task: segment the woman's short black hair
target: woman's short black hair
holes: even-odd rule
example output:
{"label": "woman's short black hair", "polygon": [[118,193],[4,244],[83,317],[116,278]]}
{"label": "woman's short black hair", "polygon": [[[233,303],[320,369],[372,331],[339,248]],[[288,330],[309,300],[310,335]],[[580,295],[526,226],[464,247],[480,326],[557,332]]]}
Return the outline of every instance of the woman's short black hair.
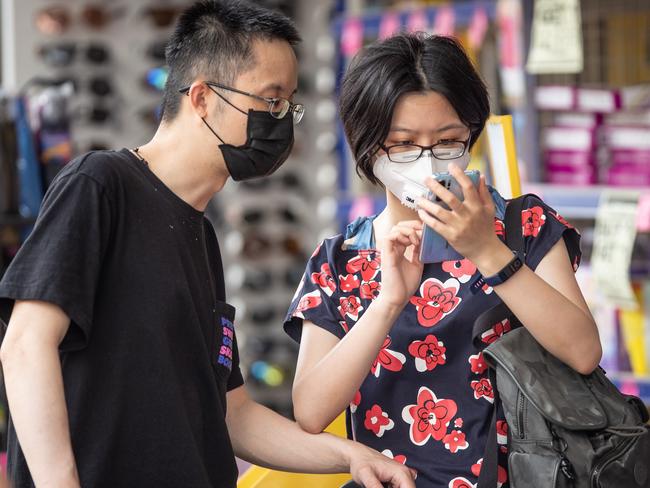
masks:
{"label": "woman's short black hair", "polygon": [[427,35],[423,33],[405,33],[371,44],[355,56],[342,81],[340,96],[340,113],[346,135],[357,165],[357,173],[373,183],[379,183],[372,171],[373,157],[379,146],[388,136],[395,106],[399,98],[404,94],[431,90],[445,97],[457,113],[461,121],[470,128],[472,144],[476,141],[483,129],[490,112],[488,92],[484,83],[458,41],[451,37]]}
{"label": "woman's short black hair", "polygon": [[251,45],[256,40],[283,40],[292,45],[300,43],[300,36],[293,22],[283,14],[244,0],[202,0],[193,4],[182,13],[176,25],[174,32],[166,46],[165,54],[169,72],[163,96],[163,120],[172,121],[179,111],[181,96],[179,90],[193,82],[197,76],[208,76],[213,81],[229,84],[240,74],[251,67],[253,60]]}

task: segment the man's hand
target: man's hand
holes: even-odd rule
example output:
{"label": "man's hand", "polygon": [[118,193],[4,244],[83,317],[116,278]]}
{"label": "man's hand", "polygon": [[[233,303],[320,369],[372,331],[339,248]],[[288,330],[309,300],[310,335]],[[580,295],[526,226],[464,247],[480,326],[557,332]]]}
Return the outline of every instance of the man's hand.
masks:
{"label": "man's hand", "polygon": [[367,447],[355,442],[351,447],[350,460],[350,471],[355,481],[359,483],[365,488],[381,488],[385,486],[392,488],[415,488],[414,480],[416,475],[416,471],[401,464]]}

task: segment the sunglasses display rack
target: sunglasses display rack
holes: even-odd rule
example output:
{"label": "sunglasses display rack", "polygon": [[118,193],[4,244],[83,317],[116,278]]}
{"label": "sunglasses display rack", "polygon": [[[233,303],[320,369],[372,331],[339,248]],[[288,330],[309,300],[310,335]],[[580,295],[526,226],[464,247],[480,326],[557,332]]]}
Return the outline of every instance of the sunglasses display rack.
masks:
{"label": "sunglasses display rack", "polygon": [[301,122],[295,126],[295,143],[290,157],[276,173],[266,178],[237,183],[230,181],[215,200],[221,212],[218,233],[223,256],[228,300],[237,308],[236,322],[242,369],[250,392],[255,399],[288,417],[292,416],[291,393],[298,347],[284,332],[282,326],[288,308],[304,272],[307,261],[321,240],[338,232],[336,220],[337,204],[336,196],[338,173],[335,149],[337,143],[335,103],[333,99],[334,79],[335,43],[324,20],[331,16],[331,2],[311,0],[293,3],[293,9],[285,12],[293,18],[303,36],[303,41],[297,48],[299,63],[299,82],[295,102],[305,104],[306,112]]}
{"label": "sunglasses display rack", "polygon": [[68,108],[71,121],[70,131],[73,144],[73,156],[94,149],[132,147],[151,137],[156,128],[162,89],[166,78],[164,63],[164,44],[181,9],[191,2],[181,0],[158,2],[150,0],[137,0],[105,2],[94,0],[2,0],[2,61],[3,87],[11,92],[17,93],[33,78],[57,81],[70,80],[74,89]]}

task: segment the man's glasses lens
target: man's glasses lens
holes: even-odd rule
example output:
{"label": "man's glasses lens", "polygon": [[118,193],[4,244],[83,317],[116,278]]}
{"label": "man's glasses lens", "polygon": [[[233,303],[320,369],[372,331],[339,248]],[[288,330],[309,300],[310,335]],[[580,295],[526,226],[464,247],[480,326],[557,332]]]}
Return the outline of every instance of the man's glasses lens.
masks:
{"label": "man's glasses lens", "polygon": [[270,109],[271,113],[274,117],[278,119],[283,119],[291,110],[294,123],[300,122],[304,113],[304,107],[299,104],[294,105],[288,100],[280,98],[273,100]]}

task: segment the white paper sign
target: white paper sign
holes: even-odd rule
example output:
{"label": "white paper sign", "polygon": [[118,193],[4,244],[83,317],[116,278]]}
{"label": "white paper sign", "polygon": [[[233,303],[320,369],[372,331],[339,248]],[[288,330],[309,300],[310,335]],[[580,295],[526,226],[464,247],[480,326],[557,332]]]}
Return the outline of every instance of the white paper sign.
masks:
{"label": "white paper sign", "polygon": [[535,74],[564,73],[580,73],[583,69],[583,48],[581,24],[580,4],[579,0],[536,0],[534,8],[531,43],[528,60],[526,68],[528,72]]}
{"label": "white paper sign", "polygon": [[627,192],[618,192],[612,190],[603,192],[597,213],[592,258],[592,266],[596,282],[599,289],[610,303],[624,309],[637,309],[639,305],[637,301],[630,282],[630,266],[634,242],[636,235],[636,217],[638,201],[638,194]]}

